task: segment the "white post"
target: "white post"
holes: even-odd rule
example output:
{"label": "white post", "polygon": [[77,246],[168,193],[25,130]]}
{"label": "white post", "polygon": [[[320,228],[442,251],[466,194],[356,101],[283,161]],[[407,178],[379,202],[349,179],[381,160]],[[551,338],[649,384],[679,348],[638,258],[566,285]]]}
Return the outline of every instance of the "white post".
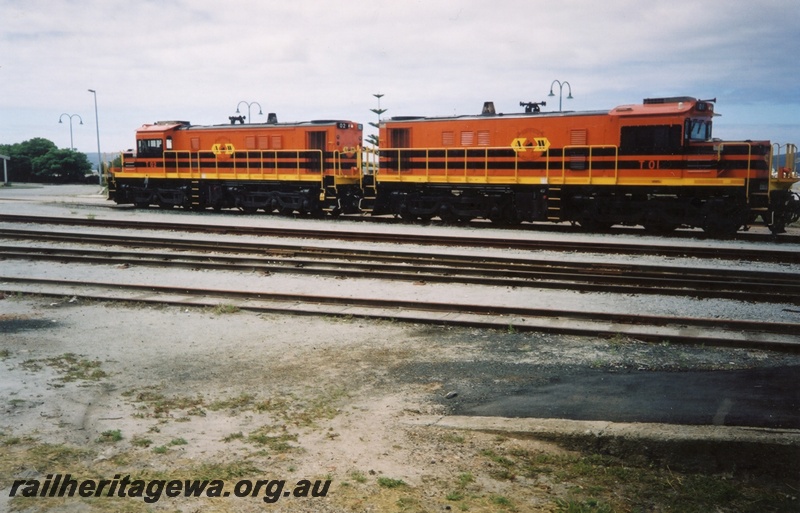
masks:
{"label": "white post", "polygon": [[4,160],[3,161],[4,175],[4,185],[8,185],[7,170],[7,161],[10,160],[10,157],[5,155],[0,155],[0,159]]}

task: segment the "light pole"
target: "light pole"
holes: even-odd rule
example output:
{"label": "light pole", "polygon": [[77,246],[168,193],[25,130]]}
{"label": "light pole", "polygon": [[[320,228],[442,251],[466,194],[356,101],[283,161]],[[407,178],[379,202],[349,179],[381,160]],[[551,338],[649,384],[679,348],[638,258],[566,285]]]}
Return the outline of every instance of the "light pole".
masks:
{"label": "light pole", "polygon": [[72,114],[62,113],[59,119],[59,124],[63,123],[63,117],[66,116],[69,118],[70,134],[70,150],[74,151],[73,136],[72,117],[78,117],[82,126],[83,122],[81,116],[77,114]]}
{"label": "light pole", "polygon": [[250,111],[252,105],[258,105],[259,109],[258,115],[263,115],[262,109],[261,105],[257,102],[252,102],[240,101],[237,105],[236,113],[238,114],[240,113],[239,108],[239,106],[243,103],[247,106],[248,110],[248,124],[251,124]]}
{"label": "light pole", "polygon": [[94,97],[95,112],[96,120],[97,147],[98,157],[98,165],[99,185],[103,185],[103,175],[102,156],[100,148],[99,121],[97,103],[96,91],[92,89],[88,89],[88,92],[92,93]]}
{"label": "light pole", "polygon": [[563,87],[565,84],[568,88],[568,95],[567,99],[573,99],[571,92],[571,88],[570,84],[566,81],[562,82],[558,80],[554,80],[551,84],[550,91],[548,95],[551,97],[555,96],[553,90],[553,85],[558,84],[559,86],[559,113],[562,109],[562,95]]}

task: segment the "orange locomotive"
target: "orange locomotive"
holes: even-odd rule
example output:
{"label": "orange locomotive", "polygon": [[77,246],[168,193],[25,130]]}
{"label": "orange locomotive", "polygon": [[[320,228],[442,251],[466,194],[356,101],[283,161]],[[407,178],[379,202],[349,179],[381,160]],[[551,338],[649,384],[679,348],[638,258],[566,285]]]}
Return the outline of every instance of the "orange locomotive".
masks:
{"label": "orange locomotive", "polygon": [[669,231],[681,226],[699,227],[716,235],[731,234],[760,217],[777,234],[800,216],[800,200],[790,189],[797,180],[795,168],[796,149],[794,145],[777,148],[783,163],[773,160],[773,146],[767,141],[721,141],[712,138],[713,100],[678,97],[647,99],[641,104],[620,106],[609,111],[541,113],[538,103],[521,103],[526,113],[496,114],[492,102],[486,102],[482,115],[435,118],[417,117],[394,118],[380,122],[380,171],[375,177],[375,190],[365,189],[363,205],[376,214],[395,214],[405,218],[426,220],[436,216],[448,221],[484,218],[507,223],[523,221],[571,221],[593,230],[617,224],[642,225],[653,231]]}
{"label": "orange locomotive", "polygon": [[337,213],[356,210],[360,196],[361,178],[358,165],[362,134],[362,125],[349,121],[325,120],[295,123],[278,123],[275,114],[270,114],[266,124],[245,124],[242,117],[231,117],[229,125],[195,126],[183,121],[168,121],[145,125],[136,131],[136,151],[123,154],[122,167],[115,171],[109,185],[109,198],[121,204],[132,203],[142,208],[154,204],[166,209],[178,206],[200,210],[209,207],[216,209],[239,208],[247,213],[257,210],[319,214],[324,212]]}

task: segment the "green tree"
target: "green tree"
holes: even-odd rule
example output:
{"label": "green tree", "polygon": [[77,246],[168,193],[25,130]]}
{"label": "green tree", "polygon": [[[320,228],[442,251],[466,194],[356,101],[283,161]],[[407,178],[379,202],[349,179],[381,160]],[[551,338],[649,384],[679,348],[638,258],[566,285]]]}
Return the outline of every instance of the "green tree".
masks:
{"label": "green tree", "polygon": [[85,175],[91,172],[91,164],[88,160],[86,154],[66,149],[52,149],[44,155],[33,159],[34,175],[35,181],[40,182],[64,183],[85,182]]}
{"label": "green tree", "polygon": [[4,154],[10,157],[8,164],[8,168],[9,180],[13,182],[27,182],[34,181],[34,160],[47,154],[49,151],[57,149],[56,145],[52,142],[43,138],[35,138],[24,142],[11,145],[0,145],[0,153]]}
{"label": "green tree", "polygon": [[54,183],[83,182],[85,175],[91,172],[91,164],[84,153],[67,150],[61,150],[50,140],[43,138],[34,138],[23,142],[10,145],[0,145],[0,153],[9,156],[8,167],[8,176],[10,182],[49,182]]}

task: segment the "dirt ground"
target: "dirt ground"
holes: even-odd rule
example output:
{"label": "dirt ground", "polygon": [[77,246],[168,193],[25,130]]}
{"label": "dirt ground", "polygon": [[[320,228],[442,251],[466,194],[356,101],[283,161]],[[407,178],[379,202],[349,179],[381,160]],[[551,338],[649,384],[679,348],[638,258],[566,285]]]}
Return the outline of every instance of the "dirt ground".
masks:
{"label": "dirt ground", "polygon": [[[215,478],[233,481],[243,476],[264,479],[333,479],[333,490],[327,498],[285,499],[274,507],[281,511],[387,511],[401,499],[433,511],[450,506],[444,495],[458,484],[458,475],[473,475],[481,495],[499,493],[536,498],[531,503],[545,507],[554,497],[544,486],[514,493],[521,483],[484,481],[473,453],[501,442],[490,434],[454,434],[449,430],[425,426],[428,418],[444,413],[427,396],[445,393],[437,376],[420,377],[416,382],[399,383],[390,376],[393,368],[410,360],[470,359],[469,347],[443,347],[426,328],[396,324],[176,308],[133,307],[113,304],[86,304],[68,299],[6,297],[2,302],[0,403],[4,409],[0,429],[8,454],[0,474],[0,510],[13,506],[25,510],[72,511],[87,507],[76,499],[8,499],[10,479],[27,479],[58,472],[99,477],[123,474],[169,478]],[[131,498],[118,500],[111,509],[124,507],[134,511],[262,511],[266,505],[259,498],[211,499],[163,499],[152,505]],[[531,441],[521,443],[534,450],[562,452],[558,447]],[[30,449],[48,447],[48,455],[40,461],[31,461]],[[108,502],[88,501],[97,510],[110,510]],[[381,476],[389,486],[375,486]]]}
{"label": "dirt ground", "polygon": [[[87,302],[70,298],[24,297],[12,295],[0,299],[0,419],[0,511],[238,511],[570,511],[569,503],[588,507],[577,511],[612,511],[593,507],[593,497],[617,493],[612,485],[602,489],[585,482],[583,455],[534,437],[501,435],[490,430],[453,430],[438,423],[448,411],[447,403],[457,392],[446,387],[458,381],[459,362],[560,360],[589,367],[601,359],[651,366],[666,355],[650,354],[635,342],[620,352],[623,342],[357,320],[258,314],[226,308],[206,309]],[[8,497],[13,480],[40,480],[57,472],[96,480],[128,475],[133,479],[221,479],[230,487],[241,479],[332,481],[326,497],[283,497],[271,505],[258,497],[197,498],[163,497],[151,504],[134,497],[90,498]],[[701,366],[730,365],[738,357],[747,366],[768,358],[761,352],[699,351],[681,351],[684,364]],[[412,371],[441,361],[452,364],[449,376]]]}

